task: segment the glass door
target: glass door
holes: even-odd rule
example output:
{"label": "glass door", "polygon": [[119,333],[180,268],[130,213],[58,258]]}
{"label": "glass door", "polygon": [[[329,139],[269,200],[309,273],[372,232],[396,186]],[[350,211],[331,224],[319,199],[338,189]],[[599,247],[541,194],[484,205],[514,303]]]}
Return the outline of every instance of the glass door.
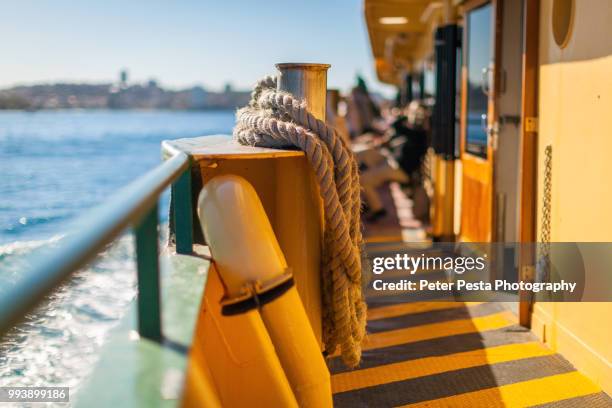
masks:
{"label": "glass door", "polygon": [[469,3],[465,10],[464,27],[462,79],[461,144],[462,179],[461,198],[461,227],[460,240],[472,242],[490,242],[492,238],[493,220],[492,214],[493,202],[493,158],[492,141],[495,107],[494,101],[495,59],[495,29],[497,0],[487,1],[476,0]]}

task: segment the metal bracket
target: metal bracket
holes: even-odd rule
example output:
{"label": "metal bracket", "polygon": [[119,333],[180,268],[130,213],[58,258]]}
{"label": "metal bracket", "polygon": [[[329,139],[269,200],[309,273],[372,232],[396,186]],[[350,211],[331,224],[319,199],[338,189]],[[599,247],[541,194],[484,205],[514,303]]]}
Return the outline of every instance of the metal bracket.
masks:
{"label": "metal bracket", "polygon": [[491,146],[493,150],[497,150],[498,146],[499,124],[499,122],[495,121],[492,125],[487,127],[486,130],[487,134],[489,137],[491,141]]}
{"label": "metal bracket", "polygon": [[261,309],[262,306],[276,299],[294,286],[294,281],[290,268],[287,268],[287,272],[276,278],[272,285],[263,286],[260,282],[249,282],[245,284],[245,289],[244,294],[234,298],[225,298],[221,300],[222,312],[223,316],[229,316],[244,313],[253,309]]}
{"label": "metal bracket", "polygon": [[536,117],[525,117],[525,132],[529,132],[536,133],[538,132],[538,118]]}

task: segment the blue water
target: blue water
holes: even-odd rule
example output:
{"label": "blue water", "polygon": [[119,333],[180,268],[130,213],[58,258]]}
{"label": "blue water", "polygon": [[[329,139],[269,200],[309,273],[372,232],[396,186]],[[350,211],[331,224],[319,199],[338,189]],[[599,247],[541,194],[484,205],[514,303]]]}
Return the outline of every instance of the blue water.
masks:
{"label": "blue water", "polygon": [[[86,111],[0,112],[0,295],[9,288],[37,252],[51,251],[66,233],[71,221],[85,210],[102,202],[111,194],[160,163],[160,144],[162,140],[230,132],[234,122],[234,112],[176,112]],[[0,386],[59,385],[77,388],[92,369],[109,332],[124,315],[135,294],[135,279],[132,235],[126,234],[104,252],[95,263],[78,273],[0,344]],[[160,214],[163,223],[167,218],[167,194],[162,199]]]}
{"label": "blue water", "polygon": [[67,221],[84,210],[101,202],[111,193],[133,180],[160,162],[160,144],[162,140],[216,133],[230,133],[234,120],[233,112],[195,112],[61,111],[57,112],[0,112],[0,245],[16,241],[45,239],[62,232]]}

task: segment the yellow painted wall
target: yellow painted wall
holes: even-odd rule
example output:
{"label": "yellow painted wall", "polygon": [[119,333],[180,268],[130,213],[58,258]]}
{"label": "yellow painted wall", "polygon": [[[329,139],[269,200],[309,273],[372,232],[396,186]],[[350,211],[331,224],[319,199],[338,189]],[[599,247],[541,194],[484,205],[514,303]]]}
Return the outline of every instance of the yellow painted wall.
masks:
{"label": "yellow painted wall", "polygon": [[[542,0],[540,12],[539,98],[538,217],[541,223],[544,148],[552,144],[552,217],[551,240],[561,242],[612,241],[612,3],[608,0],[576,0],[572,33],[566,48],[562,49],[554,42],[551,25],[553,0]],[[607,393],[612,394],[612,303],[540,303],[535,306],[532,330],[553,348],[561,353],[579,369],[598,383]]]}

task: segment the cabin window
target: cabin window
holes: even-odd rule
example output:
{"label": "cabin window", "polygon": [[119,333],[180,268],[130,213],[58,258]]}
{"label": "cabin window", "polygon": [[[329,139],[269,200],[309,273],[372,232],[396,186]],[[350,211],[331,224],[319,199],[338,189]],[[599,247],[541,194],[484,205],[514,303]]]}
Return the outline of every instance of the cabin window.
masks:
{"label": "cabin window", "polygon": [[467,102],[466,135],[465,149],[469,153],[485,158],[487,157],[488,137],[487,133],[488,95],[490,91],[492,59],[492,7],[490,3],[469,12],[467,16],[467,56],[466,60],[467,70]]}
{"label": "cabin window", "polygon": [[552,17],[552,26],[554,39],[557,45],[561,48],[565,48],[567,45],[571,36],[573,22],[574,6],[574,0],[555,0],[553,4]]}

